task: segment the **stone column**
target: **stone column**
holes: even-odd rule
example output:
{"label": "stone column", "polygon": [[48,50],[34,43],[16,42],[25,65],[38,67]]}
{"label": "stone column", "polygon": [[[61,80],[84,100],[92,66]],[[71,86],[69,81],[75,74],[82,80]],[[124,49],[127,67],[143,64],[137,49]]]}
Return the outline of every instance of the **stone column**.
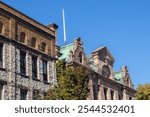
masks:
{"label": "stone column", "polygon": [[100,85],[99,87],[98,100],[105,100],[104,95],[104,89],[103,85]]}
{"label": "stone column", "polygon": [[111,91],[109,87],[107,90],[107,100],[111,100]]}
{"label": "stone column", "polygon": [[125,89],[123,91],[123,100],[128,100],[128,96]]}
{"label": "stone column", "polygon": [[89,89],[89,94],[87,100],[94,100],[93,85],[93,83],[92,79],[89,79],[88,87]]}
{"label": "stone column", "polygon": [[30,87],[28,91],[27,92],[27,100],[32,100],[33,98],[33,87]]}
{"label": "stone column", "polygon": [[29,72],[33,70],[30,70],[30,67],[33,65],[31,63],[33,62],[30,62],[29,52],[27,52],[26,55],[26,74],[28,77],[30,73]]}
{"label": "stone column", "polygon": [[2,93],[1,91],[2,95],[1,99],[2,98],[3,101],[5,97],[4,98],[5,94],[5,89],[6,85],[3,85],[2,88]]}
{"label": "stone column", "polygon": [[114,95],[113,99],[115,100],[119,100],[118,93],[118,91],[114,91]]}
{"label": "stone column", "polygon": [[37,59],[37,76],[40,81],[43,81],[42,68],[42,61],[40,55]]}
{"label": "stone column", "polygon": [[48,81],[51,85],[53,83],[52,78],[51,74],[52,75],[51,69],[52,67],[50,59],[47,63],[47,69],[48,73],[47,71],[48,77]]}

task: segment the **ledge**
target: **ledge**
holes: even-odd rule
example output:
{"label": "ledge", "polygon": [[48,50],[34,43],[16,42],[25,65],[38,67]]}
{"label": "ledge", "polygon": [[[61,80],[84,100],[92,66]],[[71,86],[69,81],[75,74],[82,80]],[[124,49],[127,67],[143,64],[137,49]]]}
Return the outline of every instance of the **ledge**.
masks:
{"label": "ledge", "polygon": [[50,82],[46,81],[44,81],[42,82],[48,85],[50,85]]}
{"label": "ledge", "polygon": [[0,70],[5,71],[6,71],[6,68],[0,67]]}
{"label": "ledge", "polygon": [[39,81],[41,80],[34,77],[32,79],[35,81],[41,82]]}
{"label": "ledge", "polygon": [[20,74],[21,77],[28,78],[29,80],[29,76],[28,76],[24,74]]}

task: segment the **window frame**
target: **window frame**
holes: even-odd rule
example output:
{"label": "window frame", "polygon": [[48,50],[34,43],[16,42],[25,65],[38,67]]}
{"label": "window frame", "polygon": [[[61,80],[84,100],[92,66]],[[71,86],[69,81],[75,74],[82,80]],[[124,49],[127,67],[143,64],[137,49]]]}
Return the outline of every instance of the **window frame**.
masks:
{"label": "window frame", "polygon": [[25,32],[21,32],[19,37],[19,41],[22,43],[25,43],[26,41],[26,33]]}
{"label": "window frame", "polygon": [[[27,100],[27,90],[20,89],[20,100]],[[22,95],[23,93],[23,97]]]}
{"label": "window frame", "polygon": [[45,52],[46,50],[46,46],[47,46],[45,42],[42,42],[41,47],[41,51]]}
{"label": "window frame", "polygon": [[44,82],[48,82],[48,78],[47,65],[47,61],[46,60],[42,60],[42,72],[43,80]]}
{"label": "window frame", "polygon": [[22,75],[26,75],[26,52],[25,52],[21,50],[20,51],[20,74]]}
{"label": "window frame", "polygon": [[31,47],[35,48],[36,46],[36,39],[37,38],[33,37],[31,39]]}
{"label": "window frame", "polygon": [[0,84],[0,100],[2,100],[3,90],[3,85]]}
{"label": "window frame", "polygon": [[2,42],[1,44],[0,42],[0,67],[3,67],[3,47],[4,47]]}
{"label": "window frame", "polygon": [[[32,56],[32,77],[33,79],[38,79],[37,57],[36,56]],[[33,69],[33,68],[35,68]],[[33,67],[34,66],[34,67]],[[33,75],[34,74],[34,75]],[[36,74],[36,75],[35,75]]]}

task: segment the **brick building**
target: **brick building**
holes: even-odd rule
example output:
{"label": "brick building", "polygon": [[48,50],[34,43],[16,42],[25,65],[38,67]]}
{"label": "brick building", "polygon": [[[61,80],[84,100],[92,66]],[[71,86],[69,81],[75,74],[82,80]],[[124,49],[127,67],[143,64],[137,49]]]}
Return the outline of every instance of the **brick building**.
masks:
{"label": "brick building", "polygon": [[11,99],[9,100],[20,99],[22,100],[27,99],[33,99],[34,95],[37,91],[42,95],[56,82],[56,74],[55,65],[56,57],[57,53],[56,52],[57,46],[55,45],[56,41],[56,31],[58,27],[56,24],[52,24],[47,26],[45,26],[32,19],[24,14],[16,10],[2,2],[0,2],[0,99]]}
{"label": "brick building", "polygon": [[115,61],[113,57],[109,51],[106,46],[101,47],[95,50],[90,54],[92,55],[86,56],[86,55],[84,51],[83,44],[80,38],[76,38],[73,43],[63,46],[60,49],[61,56],[59,58],[60,60],[64,60],[66,62],[66,66],[81,66],[88,70],[89,72],[88,79],[89,77],[89,90],[90,90],[88,99],[93,100],[131,100],[135,99],[135,95],[136,91],[134,90],[133,86],[128,70],[127,66],[122,66],[121,70],[120,70],[117,72],[116,73],[113,69],[114,60]]}

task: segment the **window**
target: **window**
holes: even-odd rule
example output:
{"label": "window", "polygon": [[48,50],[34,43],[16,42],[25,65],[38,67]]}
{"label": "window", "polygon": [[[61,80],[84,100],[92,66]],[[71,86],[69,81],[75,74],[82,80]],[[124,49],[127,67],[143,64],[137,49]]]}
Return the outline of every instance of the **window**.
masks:
{"label": "window", "polygon": [[2,93],[3,87],[4,86],[0,85],[0,100],[2,100]]}
{"label": "window", "polygon": [[34,57],[33,55],[32,60],[32,77],[35,79],[37,79],[37,57]]}
{"label": "window", "polygon": [[80,51],[79,56],[79,60],[81,64],[82,62],[82,53]]}
{"label": "window", "polygon": [[20,100],[27,100],[27,91],[26,90],[22,90],[21,88],[20,93]]}
{"label": "window", "polygon": [[119,100],[122,100],[123,98],[123,94],[121,93],[118,94]]}
{"label": "window", "polygon": [[41,48],[44,53],[46,49],[46,43],[42,42],[42,48]]}
{"label": "window", "polygon": [[132,100],[132,97],[130,95],[129,100]]}
{"label": "window", "polygon": [[93,88],[94,100],[98,100],[97,88],[96,85],[93,85]]}
{"label": "window", "polygon": [[3,44],[0,43],[0,67],[4,66],[3,65]]}
{"label": "window", "polygon": [[102,75],[106,77],[107,78],[109,78],[111,74],[109,67],[110,66],[105,66],[105,64],[102,68]]}
{"label": "window", "polygon": [[104,97],[106,101],[107,99],[107,88],[104,88]]}
{"label": "window", "polygon": [[26,74],[26,53],[22,51],[20,51],[20,73],[24,75]]}
{"label": "window", "polygon": [[42,62],[43,66],[42,64],[43,68],[43,81],[48,81],[47,76],[47,61],[43,60],[43,64]]}
{"label": "window", "polygon": [[20,35],[20,42],[25,43],[26,34],[23,32],[21,32]]}
{"label": "window", "polygon": [[115,99],[113,98],[114,96],[114,92],[115,91],[111,90],[111,100]]}
{"label": "window", "polygon": [[0,20],[0,33],[4,32],[3,31],[3,24]]}
{"label": "window", "polygon": [[36,40],[37,39],[33,38],[31,40],[31,47],[34,47],[35,49],[36,44]]}

